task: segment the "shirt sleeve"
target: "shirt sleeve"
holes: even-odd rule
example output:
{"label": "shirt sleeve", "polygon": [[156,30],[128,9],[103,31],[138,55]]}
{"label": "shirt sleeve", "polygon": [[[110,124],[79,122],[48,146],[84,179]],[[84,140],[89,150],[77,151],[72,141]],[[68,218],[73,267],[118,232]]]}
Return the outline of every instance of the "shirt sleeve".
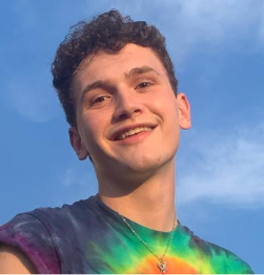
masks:
{"label": "shirt sleeve", "polygon": [[23,252],[30,260],[35,267],[38,273],[45,274],[60,274],[60,267],[58,255],[56,250],[51,236],[48,230],[43,222],[37,217],[29,213],[24,214],[20,214],[14,217],[11,221],[0,227],[0,243],[16,248]]}

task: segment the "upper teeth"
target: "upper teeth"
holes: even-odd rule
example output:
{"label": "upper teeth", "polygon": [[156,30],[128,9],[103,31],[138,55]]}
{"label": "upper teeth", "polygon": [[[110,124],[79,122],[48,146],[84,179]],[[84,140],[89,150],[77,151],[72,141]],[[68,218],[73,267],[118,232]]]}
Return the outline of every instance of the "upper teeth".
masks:
{"label": "upper teeth", "polygon": [[130,136],[136,134],[140,132],[144,132],[149,131],[152,129],[149,127],[137,127],[137,128],[129,130],[123,133],[119,136],[119,139],[124,139],[128,136]]}

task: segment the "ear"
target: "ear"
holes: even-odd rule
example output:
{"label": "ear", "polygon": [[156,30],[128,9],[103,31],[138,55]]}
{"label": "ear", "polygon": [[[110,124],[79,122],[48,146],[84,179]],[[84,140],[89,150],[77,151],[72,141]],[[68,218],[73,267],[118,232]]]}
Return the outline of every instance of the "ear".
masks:
{"label": "ear", "polygon": [[82,142],[82,140],[78,130],[76,128],[72,127],[70,127],[69,130],[69,134],[70,142],[80,161],[81,160],[85,160],[89,154],[88,153],[88,152],[84,146]]}
{"label": "ear", "polygon": [[191,118],[190,105],[186,96],[184,93],[179,93],[177,96],[178,107],[179,111],[179,125],[182,129],[186,130],[190,128],[191,126]]}

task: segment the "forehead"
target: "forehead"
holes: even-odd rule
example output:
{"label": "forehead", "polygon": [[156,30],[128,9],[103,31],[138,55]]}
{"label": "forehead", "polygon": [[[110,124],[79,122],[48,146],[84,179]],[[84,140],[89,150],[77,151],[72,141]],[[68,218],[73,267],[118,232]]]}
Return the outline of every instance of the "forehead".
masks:
{"label": "forehead", "polygon": [[85,86],[96,81],[122,81],[125,75],[134,68],[138,68],[146,66],[152,68],[160,74],[166,77],[167,75],[166,71],[160,60],[156,54],[152,49],[146,47],[142,47],[134,44],[128,44],[123,48],[119,52],[115,54],[101,53],[91,57],[87,57],[82,63],[79,70],[74,77],[73,82],[73,89],[79,94],[83,90]]}

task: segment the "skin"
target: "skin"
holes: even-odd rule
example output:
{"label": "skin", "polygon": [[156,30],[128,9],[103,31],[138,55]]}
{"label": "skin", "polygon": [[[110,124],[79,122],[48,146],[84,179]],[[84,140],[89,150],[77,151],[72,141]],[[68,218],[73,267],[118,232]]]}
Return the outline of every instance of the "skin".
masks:
{"label": "skin", "polygon": [[16,249],[1,244],[0,249],[0,274],[35,274],[36,272],[35,268],[29,260],[23,253]]}
{"label": "skin", "polygon": [[[85,160],[88,156],[92,158],[99,185],[99,194],[103,202],[111,208],[126,217],[146,227],[164,232],[171,231],[175,214],[175,158],[179,143],[180,135],[180,128],[187,129],[191,127],[190,112],[190,107],[186,96],[182,93],[175,95],[171,87],[165,68],[152,50],[128,43],[119,53],[113,55],[103,54],[87,58],[74,78],[72,87],[74,92],[77,123],[78,127],[69,129],[70,142],[80,160]],[[0,246],[0,274],[17,273],[24,274],[37,273],[32,264],[23,253],[14,248]],[[123,140],[114,140],[118,133],[139,126],[150,126],[150,131],[137,134]]]}
{"label": "skin", "polygon": [[[174,195],[175,175],[175,157],[179,143],[180,133],[180,128],[187,129],[191,127],[190,114],[190,107],[186,97],[182,92],[176,96],[170,84],[167,73],[160,60],[151,49],[128,43],[119,53],[113,55],[107,54],[102,54],[88,58],[83,64],[80,70],[75,76],[73,86],[76,108],[76,114],[78,129],[70,128],[69,132],[71,143],[80,160],[85,159],[88,155],[92,158],[99,184],[99,194],[104,203],[114,210],[140,224],[156,230],[165,231],[171,231],[175,214],[175,199]],[[113,140],[117,133],[130,127],[134,128],[138,125],[152,125],[151,131],[139,134],[123,140]]]}

